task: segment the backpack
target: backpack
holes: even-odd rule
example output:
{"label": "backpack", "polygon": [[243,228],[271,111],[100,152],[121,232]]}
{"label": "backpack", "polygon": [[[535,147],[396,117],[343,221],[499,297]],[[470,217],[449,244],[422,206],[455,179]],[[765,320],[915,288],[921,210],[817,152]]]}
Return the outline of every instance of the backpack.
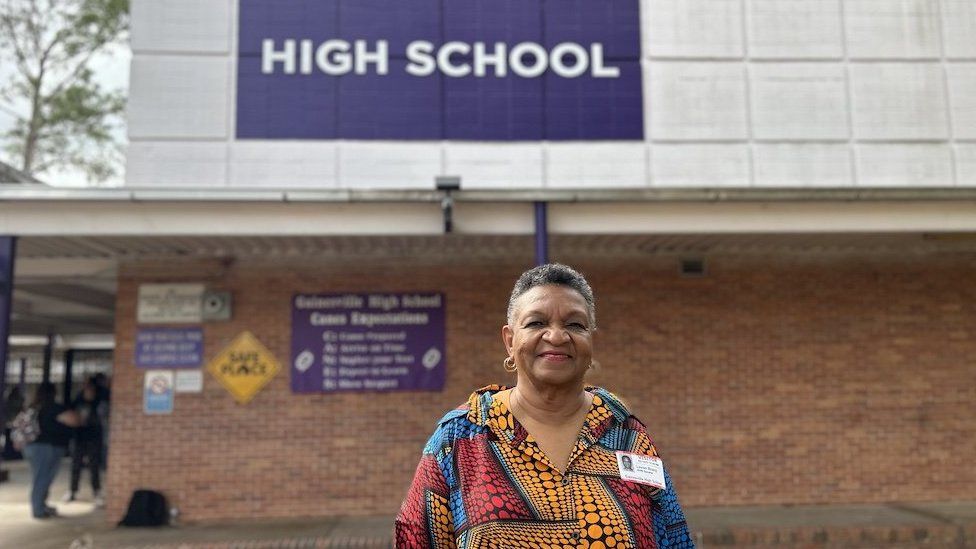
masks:
{"label": "backpack", "polygon": [[35,441],[40,434],[39,417],[36,408],[27,408],[19,413],[12,422],[11,431],[11,438],[14,448],[19,451],[23,450],[26,445]]}
{"label": "backpack", "polygon": [[165,497],[159,492],[151,490],[139,489],[134,492],[131,498],[124,518],[119,522],[118,526],[162,526],[168,524],[169,512]]}

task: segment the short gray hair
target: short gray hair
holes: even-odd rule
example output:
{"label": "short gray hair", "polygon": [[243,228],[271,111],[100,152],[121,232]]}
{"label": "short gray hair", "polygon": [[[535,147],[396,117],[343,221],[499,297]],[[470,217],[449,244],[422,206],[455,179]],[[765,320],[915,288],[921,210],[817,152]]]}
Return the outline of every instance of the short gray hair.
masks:
{"label": "short gray hair", "polygon": [[535,267],[524,272],[515,283],[509,300],[506,317],[510,325],[514,321],[515,305],[519,297],[534,287],[546,285],[559,285],[573,289],[581,295],[586,303],[589,323],[591,330],[596,328],[595,307],[595,299],[590,285],[582,274],[568,266],[557,263],[550,263]]}

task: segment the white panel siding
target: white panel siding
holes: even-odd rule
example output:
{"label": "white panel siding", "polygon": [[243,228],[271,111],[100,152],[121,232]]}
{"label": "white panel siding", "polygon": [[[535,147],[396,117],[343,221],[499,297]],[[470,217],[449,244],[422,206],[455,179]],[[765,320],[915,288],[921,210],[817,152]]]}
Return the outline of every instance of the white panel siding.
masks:
{"label": "white panel siding", "polygon": [[434,178],[441,174],[441,144],[390,142],[339,142],[339,185],[344,188],[363,189],[389,188],[404,189],[433,189],[435,185]]}
{"label": "white panel siding", "polygon": [[445,175],[456,175],[462,177],[462,186],[466,189],[539,188],[543,187],[543,145],[534,143],[496,144],[455,142],[445,145]]}
{"label": "white panel siding", "polygon": [[568,143],[550,143],[547,149],[546,186],[551,188],[584,187],[628,188],[647,186],[646,144],[642,143],[625,143],[582,144]]}
{"label": "white panel siding", "polygon": [[849,136],[846,88],[846,76],[843,64],[797,63],[790,64],[770,63],[751,65],[752,116],[754,137],[758,139],[784,139],[797,140],[820,139],[845,139]]}
{"label": "white panel siding", "polygon": [[972,0],[941,0],[945,55],[952,58],[961,58],[976,59],[976,3]]}
{"label": "white panel siding", "polygon": [[841,58],[844,50],[840,9],[840,0],[746,0],[749,37],[748,50],[751,58]]}
{"label": "white panel siding", "polygon": [[747,187],[751,184],[749,146],[737,144],[655,144],[651,150],[652,180],[654,187]]}
{"label": "white panel siding", "polygon": [[941,55],[939,11],[939,0],[844,0],[848,45],[848,53],[851,58],[881,58],[888,59],[911,58],[936,58]]}
{"label": "white panel siding", "polygon": [[756,187],[850,187],[853,182],[851,152],[847,144],[755,144],[753,151]]}
{"label": "white panel siding", "polygon": [[955,137],[961,139],[976,139],[976,63],[952,63],[947,68],[952,121]]}
{"label": "white panel siding", "polygon": [[643,0],[641,4],[644,50],[646,55],[661,57],[704,57],[708,58],[739,57],[743,55],[742,0]]}
{"label": "white panel siding", "polygon": [[231,0],[133,0],[131,4],[131,46],[134,52],[149,51],[160,52],[229,53],[231,45]]}
{"label": "white panel siding", "polygon": [[138,187],[226,187],[228,162],[227,145],[223,143],[169,142],[133,142],[128,145],[126,177],[126,185]]}
{"label": "white panel siding", "polygon": [[337,168],[338,147],[336,143],[317,141],[260,141],[244,140],[235,142],[230,146],[229,159],[230,166],[229,177],[230,186],[240,187],[295,188],[334,188],[337,184]]}
{"label": "white panel siding", "polygon": [[701,62],[652,62],[644,74],[645,96],[649,96],[649,105],[651,126],[650,134],[654,139],[677,140],[742,139],[748,136],[745,93],[745,69],[741,63]]}
{"label": "white panel siding", "polygon": [[876,187],[950,187],[954,186],[951,152],[947,145],[937,144],[864,144],[857,147],[859,186]]}
{"label": "white panel siding", "polygon": [[230,85],[230,65],[228,59],[221,57],[136,56],[132,60],[130,97],[128,105],[128,131],[130,139],[152,138],[218,138],[223,139],[229,137]]}
{"label": "white panel siding", "polygon": [[852,83],[854,126],[854,137],[861,139],[901,140],[924,139],[946,139],[948,135],[948,117],[946,104],[943,68],[935,63],[857,63],[852,65]]}
{"label": "white panel siding", "polygon": [[956,145],[955,150],[956,167],[958,182],[958,186],[976,186],[976,144],[970,143]]}

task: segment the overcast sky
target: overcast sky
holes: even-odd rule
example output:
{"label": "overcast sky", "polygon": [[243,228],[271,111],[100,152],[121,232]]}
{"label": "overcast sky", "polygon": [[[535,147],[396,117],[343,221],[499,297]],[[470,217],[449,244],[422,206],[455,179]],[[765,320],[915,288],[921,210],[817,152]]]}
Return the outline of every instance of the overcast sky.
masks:
{"label": "overcast sky", "polygon": [[[127,44],[123,46],[115,46],[110,50],[92,60],[91,65],[95,73],[96,80],[106,89],[115,89],[128,90],[131,52]],[[51,172],[41,175],[40,179],[52,185],[59,186],[89,186],[84,174],[77,170],[58,172]],[[13,125],[14,117],[7,111],[23,112],[27,104],[15,105],[4,103],[0,109],[0,133],[4,133]],[[0,78],[4,83],[8,82],[13,68],[6,64],[0,65]],[[106,185],[121,185],[124,180],[124,174],[120,173],[118,177],[107,182]],[[5,161],[19,168],[19,161],[8,157],[4,153],[0,153]]]}

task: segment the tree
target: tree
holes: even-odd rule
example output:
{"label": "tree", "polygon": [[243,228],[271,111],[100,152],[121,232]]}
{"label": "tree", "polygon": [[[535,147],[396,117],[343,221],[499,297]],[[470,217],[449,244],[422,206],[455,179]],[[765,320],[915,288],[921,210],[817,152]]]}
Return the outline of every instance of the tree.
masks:
{"label": "tree", "polygon": [[55,168],[75,168],[83,170],[91,181],[102,182],[117,173],[122,163],[121,145],[116,139],[125,105],[125,98],[120,92],[103,89],[93,78],[90,61],[110,46],[128,40],[129,0],[0,0],[0,61],[14,69],[10,80],[0,88],[0,100],[19,109],[4,109],[16,115],[14,126],[2,135],[6,152],[18,160],[21,171],[33,175]]}

